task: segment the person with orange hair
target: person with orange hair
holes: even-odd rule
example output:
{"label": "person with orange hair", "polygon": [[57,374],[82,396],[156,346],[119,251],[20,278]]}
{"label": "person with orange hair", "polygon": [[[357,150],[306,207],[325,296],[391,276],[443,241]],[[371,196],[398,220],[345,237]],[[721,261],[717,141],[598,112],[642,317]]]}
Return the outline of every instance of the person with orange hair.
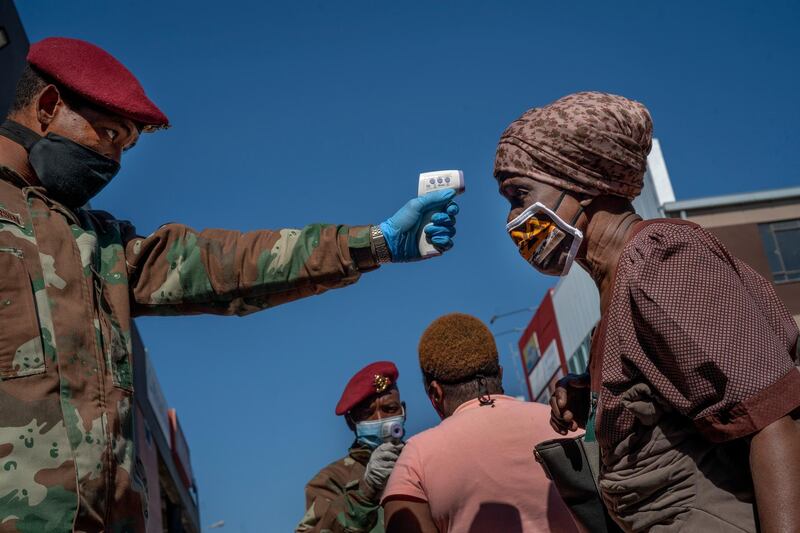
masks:
{"label": "person with orange hair", "polygon": [[542,470],[536,467],[532,453],[532,443],[552,438],[553,432],[549,425],[549,409],[544,405],[521,401],[504,394],[501,368],[494,339],[488,328],[477,318],[464,314],[454,313],[437,318],[424,332],[419,344],[419,360],[426,391],[433,407],[442,419],[440,424],[409,439],[384,491],[383,500],[387,533],[487,531],[520,532],[575,531],[574,523],[565,505]]}

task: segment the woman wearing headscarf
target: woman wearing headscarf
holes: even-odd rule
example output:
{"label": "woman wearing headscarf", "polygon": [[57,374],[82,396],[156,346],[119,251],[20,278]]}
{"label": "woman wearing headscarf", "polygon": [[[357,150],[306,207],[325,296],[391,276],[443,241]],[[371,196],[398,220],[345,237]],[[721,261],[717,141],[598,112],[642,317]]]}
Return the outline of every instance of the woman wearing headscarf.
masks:
{"label": "woman wearing headscarf", "polygon": [[589,418],[601,450],[600,492],[612,517],[625,531],[800,531],[800,374],[796,365],[798,327],[767,281],[731,253],[712,235],[691,222],[669,219],[642,221],[630,203],[641,191],[652,134],[651,116],[642,104],[619,96],[600,93],[577,93],[525,113],[504,131],[497,149],[495,173],[502,194],[511,202],[508,230],[524,259],[543,274],[566,275],[574,260],[592,276],[600,292],[601,320],[593,337],[589,374],[561,379],[551,400],[551,425],[562,434],[585,427]]}

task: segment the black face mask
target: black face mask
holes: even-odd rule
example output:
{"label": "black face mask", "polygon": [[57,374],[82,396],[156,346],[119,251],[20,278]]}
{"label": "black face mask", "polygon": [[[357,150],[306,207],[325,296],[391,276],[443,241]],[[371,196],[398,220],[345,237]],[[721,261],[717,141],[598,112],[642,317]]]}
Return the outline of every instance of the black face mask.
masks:
{"label": "black face mask", "polygon": [[62,136],[50,133],[43,137],[24,126],[13,121],[8,120],[0,126],[0,134],[23,146],[28,153],[29,162],[50,197],[70,208],[81,207],[97,194],[110,182],[120,169],[119,163],[99,153]]}

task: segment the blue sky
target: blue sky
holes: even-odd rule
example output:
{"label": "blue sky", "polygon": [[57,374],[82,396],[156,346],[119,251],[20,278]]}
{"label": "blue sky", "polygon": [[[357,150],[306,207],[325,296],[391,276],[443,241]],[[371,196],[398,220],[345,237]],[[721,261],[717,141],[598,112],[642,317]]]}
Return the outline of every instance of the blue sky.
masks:
{"label": "blue sky", "polygon": [[[246,230],[302,226],[308,222],[378,223],[415,194],[418,172],[443,168],[463,168],[467,182],[455,249],[442,258],[410,265],[389,265],[363,277],[357,285],[244,318],[208,317],[147,318],[138,321],[169,403],[177,410],[190,445],[204,524],[225,520],[227,532],[289,531],[304,513],[303,484],[321,467],[344,454],[351,439],[344,423],[332,413],[345,382],[355,370],[376,359],[392,359],[398,364],[411,433],[427,428],[438,420],[423,393],[415,353],[418,336],[432,319],[451,311],[469,312],[485,320],[496,313],[537,304],[553,280],[538,275],[520,259],[504,230],[506,207],[491,176],[495,144],[504,127],[525,110],[581,89],[615,92],[644,102],[650,108],[678,199],[797,185],[800,162],[799,10],[795,2],[603,2],[572,2],[556,9],[555,2],[329,2],[48,2],[27,0],[17,5],[31,41],[56,34],[83,38],[103,46],[125,62],[172,121],[173,129],[147,136],[125,157],[120,175],[92,204],[135,222],[144,235],[165,222]],[[518,364],[508,350],[512,335],[498,338],[504,365]],[[498,323],[498,331],[523,325],[528,317],[521,314]],[[507,390],[522,393],[515,369],[506,368]]]}

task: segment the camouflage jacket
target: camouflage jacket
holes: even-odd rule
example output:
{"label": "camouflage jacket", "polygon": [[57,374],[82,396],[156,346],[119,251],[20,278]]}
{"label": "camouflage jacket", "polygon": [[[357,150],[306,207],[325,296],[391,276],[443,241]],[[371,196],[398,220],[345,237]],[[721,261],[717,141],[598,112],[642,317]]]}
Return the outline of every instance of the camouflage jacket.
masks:
{"label": "camouflage jacket", "polygon": [[295,533],[383,533],[383,510],[378,502],[370,502],[364,497],[359,489],[359,483],[365,472],[367,463],[371,454],[371,450],[354,444],[347,456],[323,468],[306,486],[306,513],[296,528]]}
{"label": "camouflage jacket", "polygon": [[42,187],[27,187],[16,174],[0,166],[0,414],[0,531],[66,532],[71,531],[143,531],[146,502],[142,496],[144,484],[134,451],[131,321],[133,316],[208,313],[241,315],[353,283],[362,271],[376,267],[370,247],[369,228],[314,224],[298,230],[240,232],[219,230],[196,231],[179,224],[166,224],[147,237],[138,236],[130,224],[99,211],[69,210],[47,198]]}

